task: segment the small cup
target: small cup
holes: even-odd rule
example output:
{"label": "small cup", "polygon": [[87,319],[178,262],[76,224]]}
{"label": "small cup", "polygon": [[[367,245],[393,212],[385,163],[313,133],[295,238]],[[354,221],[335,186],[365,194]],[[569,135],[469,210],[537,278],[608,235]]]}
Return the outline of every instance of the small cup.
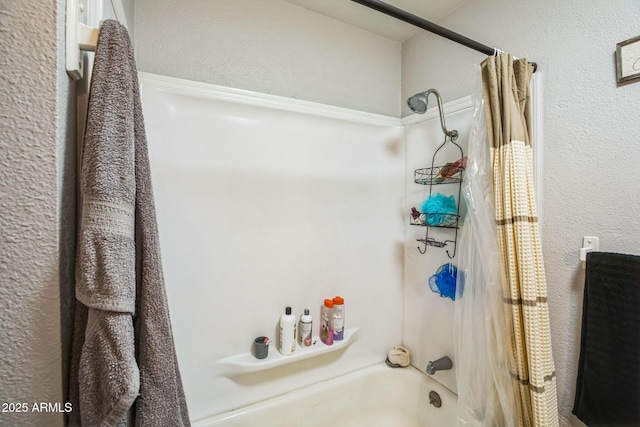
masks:
{"label": "small cup", "polygon": [[268,337],[262,336],[255,338],[253,345],[253,355],[258,359],[265,359],[268,355],[268,349],[269,349],[268,345],[270,341]]}

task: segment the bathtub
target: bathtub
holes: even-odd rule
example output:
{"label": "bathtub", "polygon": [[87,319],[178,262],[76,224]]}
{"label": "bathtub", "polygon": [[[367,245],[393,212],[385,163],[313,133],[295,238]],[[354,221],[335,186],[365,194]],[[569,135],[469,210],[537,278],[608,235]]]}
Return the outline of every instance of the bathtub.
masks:
{"label": "bathtub", "polygon": [[[399,427],[444,427],[455,426],[457,398],[455,394],[413,367],[392,369],[381,363],[352,372],[345,375],[243,407],[212,417],[194,422],[193,427],[280,427],[285,426],[308,427]],[[441,401],[441,407],[437,408],[430,404],[430,392],[437,392]]]}

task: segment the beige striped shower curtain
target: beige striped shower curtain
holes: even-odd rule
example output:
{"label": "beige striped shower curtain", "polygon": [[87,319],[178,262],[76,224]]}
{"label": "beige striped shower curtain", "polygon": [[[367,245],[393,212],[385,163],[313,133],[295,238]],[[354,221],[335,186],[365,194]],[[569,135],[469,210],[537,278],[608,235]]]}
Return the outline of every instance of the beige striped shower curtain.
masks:
{"label": "beige striped shower curtain", "polygon": [[532,147],[531,143],[529,85],[534,68],[524,60],[514,60],[510,54],[504,53],[497,57],[489,57],[481,64],[488,137],[493,165],[494,195],[499,246],[506,281],[502,286],[505,314],[511,317],[511,341],[509,347],[510,370],[518,395],[516,401],[521,426],[558,426],[556,376],[551,348],[551,339],[547,299],[547,291],[534,191]]}

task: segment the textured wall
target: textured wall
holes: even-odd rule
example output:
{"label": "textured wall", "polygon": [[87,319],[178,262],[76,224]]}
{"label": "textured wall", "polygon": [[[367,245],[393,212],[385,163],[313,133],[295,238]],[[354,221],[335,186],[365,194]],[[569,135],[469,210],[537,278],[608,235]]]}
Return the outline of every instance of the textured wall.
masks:
{"label": "textured wall", "polygon": [[[70,167],[73,157],[62,146],[75,138],[66,110],[71,87],[60,71],[59,10],[64,7],[63,2],[49,1],[32,2],[3,2],[0,12],[0,141],[0,340],[0,385],[0,402],[28,403],[43,402],[63,402],[62,377],[60,304],[62,280],[70,280],[70,265],[59,254],[72,248],[68,239],[72,232],[60,225],[59,204],[67,203],[73,189],[61,190],[62,175],[57,172]],[[59,413],[14,413],[0,412],[0,424],[15,426],[62,426],[63,415]],[[73,201],[71,201],[70,213],[73,222]]]}
{"label": "textured wall", "polygon": [[211,1],[141,0],[135,2],[136,27],[135,32],[137,61],[139,70],[148,72],[317,102],[398,117],[400,113],[400,80],[401,48],[399,43],[337,21],[280,0],[225,0]]}
{"label": "textured wall", "polygon": [[[615,3],[543,0],[535,2],[523,0],[491,0],[469,3],[440,23],[445,26],[477,40],[538,62],[543,84],[544,128],[544,206],[543,243],[549,293],[554,352],[557,373],[560,409],[565,422],[572,408],[577,364],[584,275],[576,254],[585,234],[600,236],[602,250],[640,254],[640,194],[638,161],[640,157],[640,123],[637,118],[640,95],[640,83],[616,87],[614,53],[616,43],[640,34],[640,4],[635,0],[622,0]],[[424,32],[403,46],[403,98],[433,86],[449,101],[474,92],[476,76],[474,65],[483,59],[483,55]]]}

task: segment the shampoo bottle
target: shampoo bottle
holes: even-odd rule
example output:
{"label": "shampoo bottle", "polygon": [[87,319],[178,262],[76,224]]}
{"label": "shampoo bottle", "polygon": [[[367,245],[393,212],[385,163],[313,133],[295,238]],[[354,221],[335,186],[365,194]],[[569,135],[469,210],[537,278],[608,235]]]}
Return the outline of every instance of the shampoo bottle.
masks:
{"label": "shampoo bottle", "polygon": [[344,300],[341,296],[337,296],[333,298],[333,340],[343,340],[344,336],[344,318],[345,314],[344,307]]}
{"label": "shampoo bottle", "polygon": [[323,343],[327,345],[333,345],[333,301],[330,299],[325,299],[324,304],[321,310],[321,321],[320,338]]}
{"label": "shampoo bottle", "polygon": [[300,324],[298,332],[298,342],[301,347],[308,347],[312,345],[312,318],[309,313],[309,309],[305,308],[304,313],[300,318]]}
{"label": "shampoo bottle", "polygon": [[285,313],[280,317],[279,344],[279,352],[284,355],[291,355],[295,350],[296,342],[295,338],[296,334],[296,319],[294,314],[293,316],[291,307],[286,307]]}

